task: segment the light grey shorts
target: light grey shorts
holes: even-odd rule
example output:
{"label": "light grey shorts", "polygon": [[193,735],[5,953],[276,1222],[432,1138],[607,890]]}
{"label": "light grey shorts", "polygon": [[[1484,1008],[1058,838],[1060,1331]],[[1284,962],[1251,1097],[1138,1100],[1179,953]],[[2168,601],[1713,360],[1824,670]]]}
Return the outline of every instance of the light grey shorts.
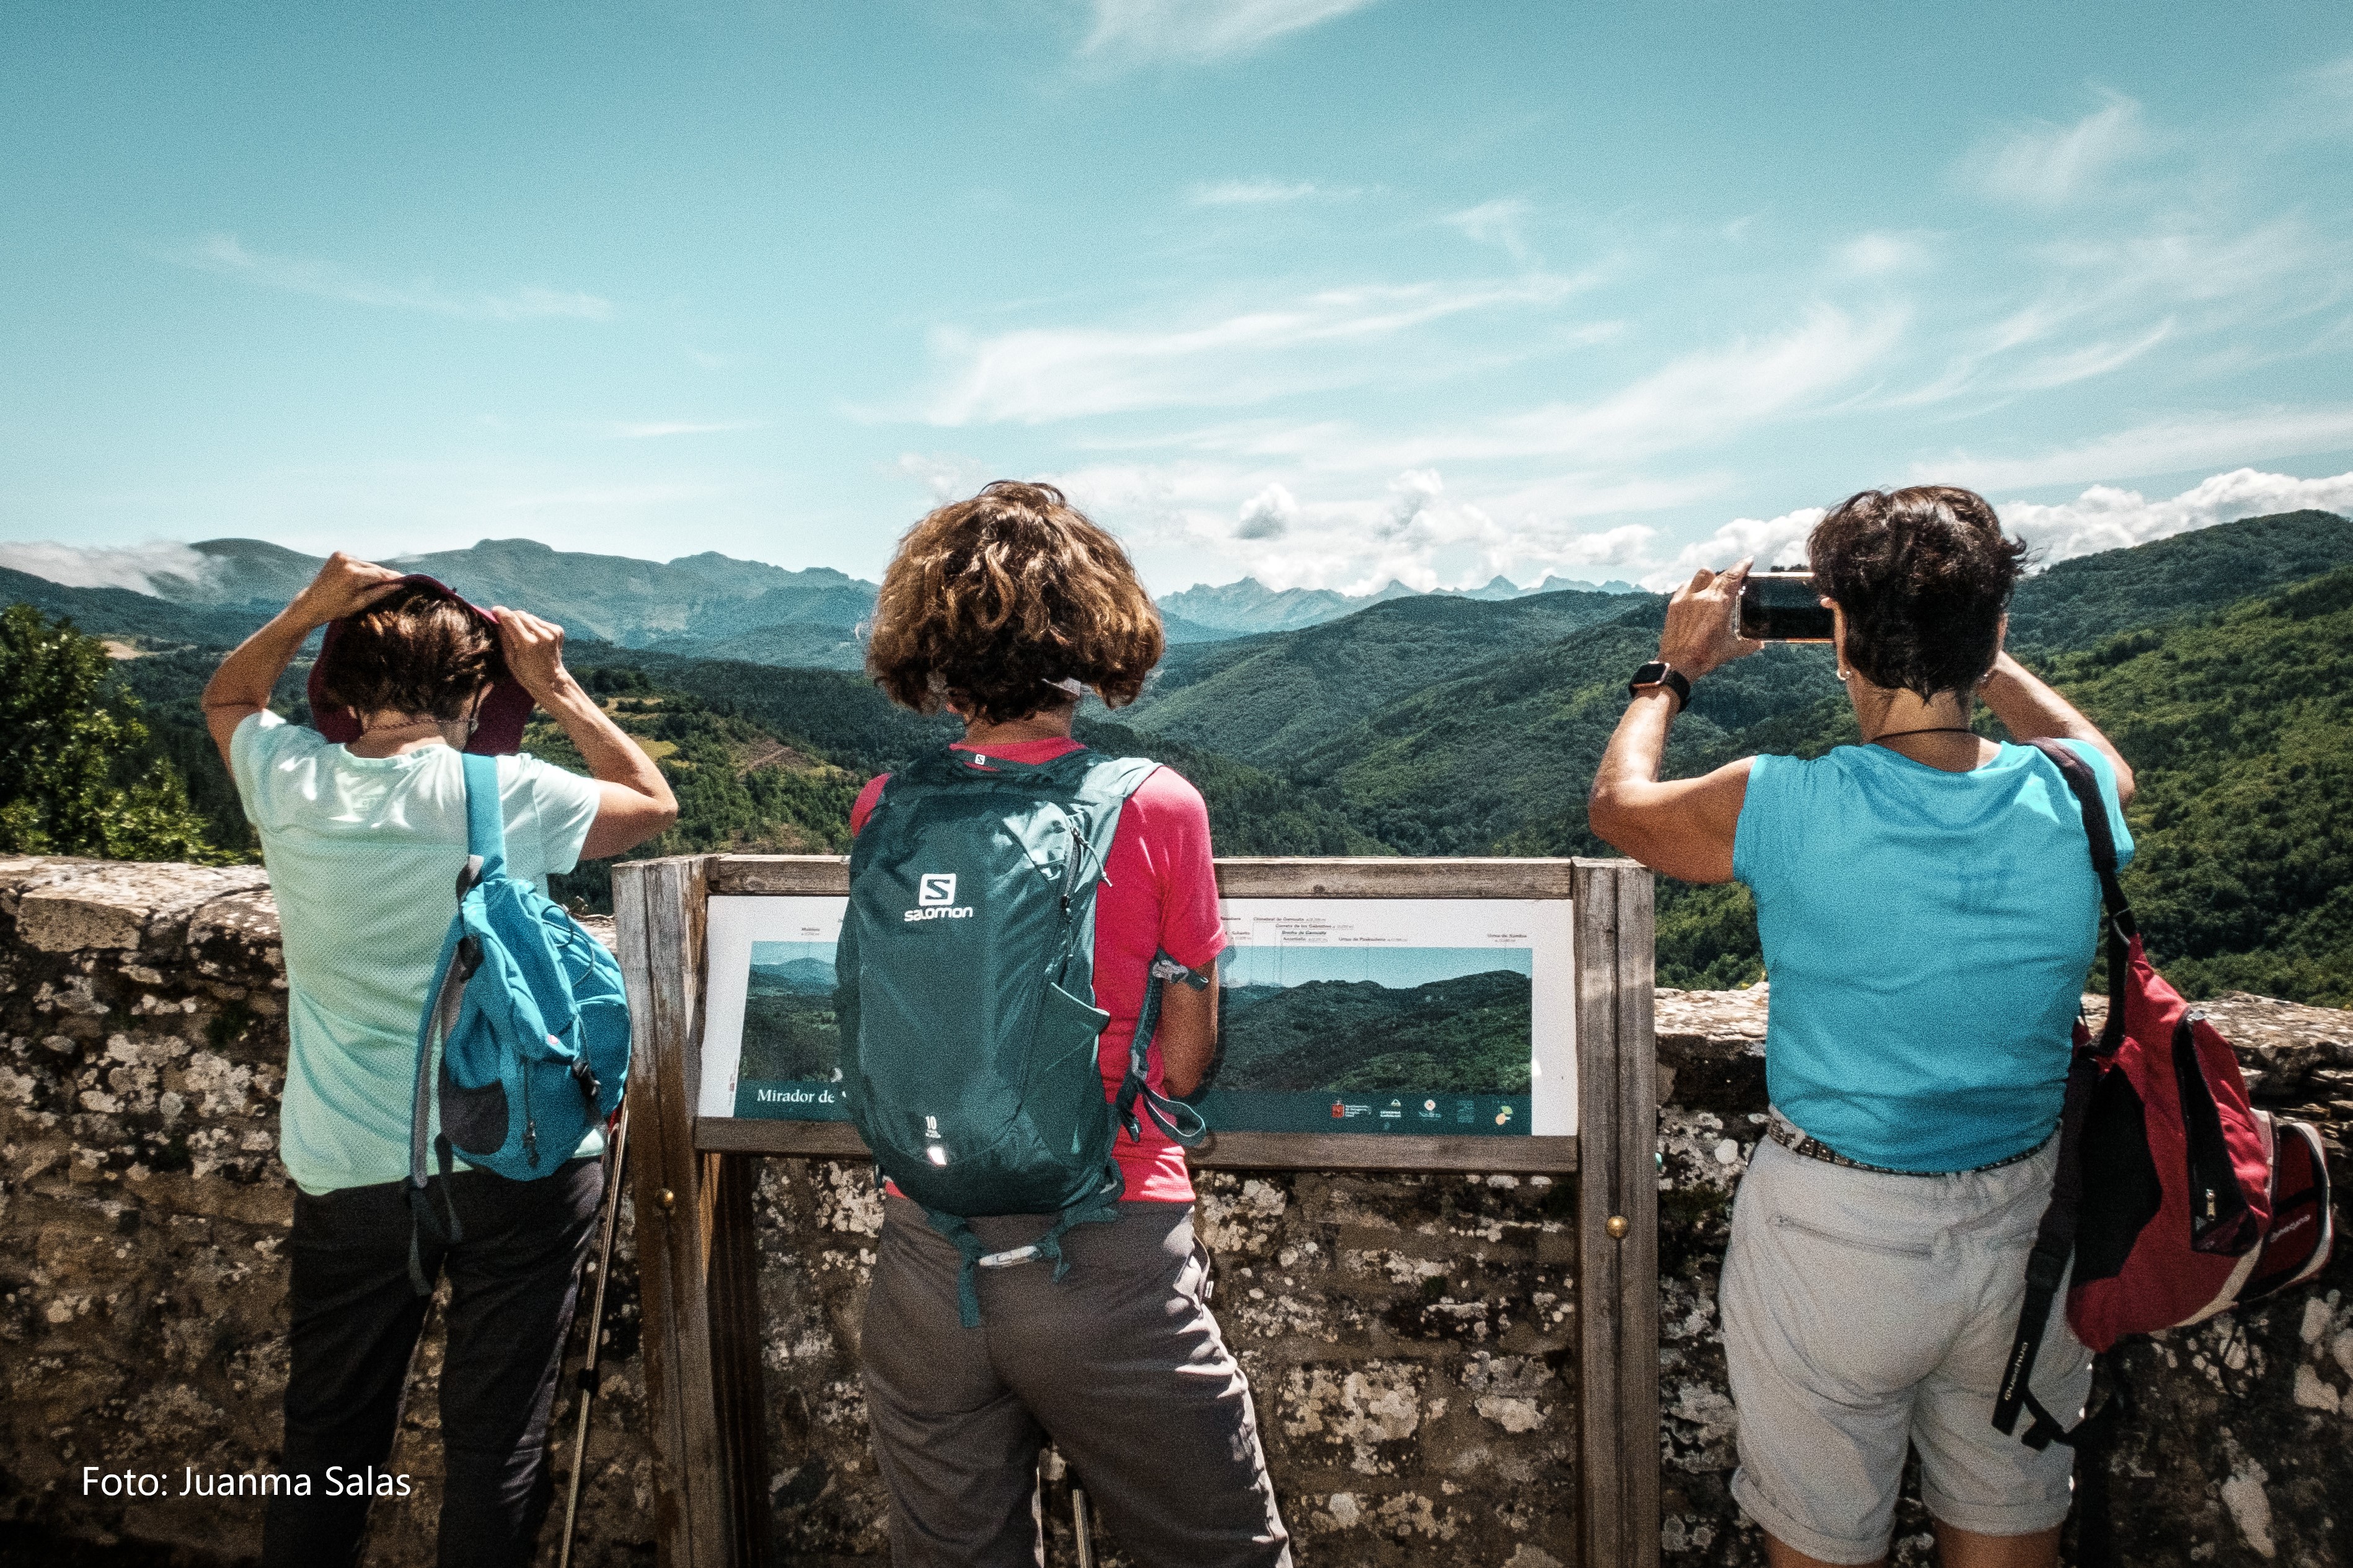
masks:
{"label": "light grey shorts", "polygon": [[[1761,1140],[1738,1193],[1720,1291],[1731,1387],[1739,1419],[1736,1500],[1760,1526],[1789,1546],[1831,1563],[1873,1563],[1887,1551],[1907,1444],[1921,1454],[1925,1506],[1941,1522],[1989,1536],[2031,1534],[2062,1524],[2071,1503],[2073,1449],[2057,1443],[2039,1453],[1991,1426],[1991,1412],[2020,1311],[2025,1262],[2056,1171],[2056,1141],[2034,1157],[1997,1170],[1937,1176],[1888,1174],[1834,1166]],[[2091,1356],[2054,1307],[2031,1382],[2038,1398],[2063,1421],[2079,1413],[2090,1390]]]}

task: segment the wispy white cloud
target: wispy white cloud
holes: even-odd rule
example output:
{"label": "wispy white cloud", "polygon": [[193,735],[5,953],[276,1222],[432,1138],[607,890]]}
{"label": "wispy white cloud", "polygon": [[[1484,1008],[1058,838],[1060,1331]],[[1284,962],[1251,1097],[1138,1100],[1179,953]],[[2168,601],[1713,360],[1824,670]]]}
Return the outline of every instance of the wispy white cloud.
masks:
{"label": "wispy white cloud", "polygon": [[1113,66],[1160,62],[1206,63],[1251,53],[1282,37],[1364,8],[1374,0],[1092,0],[1092,26],[1080,47],[1081,57]]}
{"label": "wispy white cloud", "polygon": [[2353,405],[2333,408],[2260,410],[2181,416],[2155,420],[2062,447],[2014,458],[1976,457],[1959,452],[1942,459],[1914,463],[1910,471],[1915,481],[1961,483],[1981,490],[2012,489],[2178,472],[2220,462],[2272,458],[2353,449]]}
{"label": "wispy white cloud", "polygon": [[186,586],[206,584],[216,579],[216,563],[185,543],[160,542],[131,546],[96,547],[33,541],[0,542],[0,566],[73,587],[110,587],[174,596]]}
{"label": "wispy white cloud", "polygon": [[1532,204],[1519,198],[1495,199],[1446,216],[1443,221],[1474,242],[1497,246],[1516,259],[1525,259],[1529,253],[1525,236],[1525,221],[1534,210]]}
{"label": "wispy white cloud", "polygon": [[1768,419],[1789,416],[1850,384],[1881,362],[1902,335],[1904,318],[1890,311],[1862,320],[1821,305],[1788,331],[1759,339],[1747,337],[1678,358],[1613,394],[1583,405],[1556,405],[1502,419],[1485,431],[1430,442],[1431,451],[1452,458],[1556,454],[1606,463],[1707,443]]}
{"label": "wispy white cloud", "polygon": [[634,440],[691,435],[733,433],[765,428],[765,420],[734,419],[714,421],[662,421],[617,422],[606,427],[605,434],[611,438]]}
{"label": "wispy white cloud", "polygon": [[2150,501],[2138,491],[2109,486],[2093,486],[2073,501],[2050,505],[2009,501],[1998,509],[2008,529],[2034,546],[2043,564],[2104,550],[2126,547],[2194,530],[2251,517],[2309,509],[2353,515],[2353,472],[2318,479],[2302,479],[2245,468],[2213,476],[2175,497]]}
{"label": "wispy white cloud", "polygon": [[1378,343],[1415,328],[1468,312],[1556,302],[1579,286],[1576,279],[1536,276],[1501,283],[1381,285],[1327,290],[1291,303],[1175,329],[1027,328],[980,339],[951,329],[934,334],[934,353],[951,367],[944,386],[930,399],[923,417],[943,426],[1004,421],[1031,424],[1152,408],[1242,405],[1286,392],[1348,384],[1383,373],[1377,363],[1345,368],[1307,351],[1334,351]]}
{"label": "wispy white cloud", "polygon": [[2136,100],[2120,95],[2109,95],[2105,105],[2069,126],[2040,121],[2010,129],[1982,142],[1963,161],[1963,172],[1980,190],[1997,198],[2049,209],[2066,205],[2086,196],[2104,175],[2147,151],[2156,143]]}
{"label": "wispy white cloud", "polygon": [[448,292],[426,277],[400,285],[370,279],[332,261],[258,252],[246,247],[233,235],[215,234],[191,246],[164,252],[163,258],[178,265],[240,278],[266,287],[378,308],[398,309],[461,319],[508,321],[543,319],[607,320],[614,313],[611,301],[593,294],[530,285],[503,291]]}
{"label": "wispy white cloud", "polygon": [[1257,205],[1299,201],[1323,194],[1313,181],[1282,182],[1268,178],[1227,180],[1194,185],[1187,194],[1188,204],[1198,206]]}
{"label": "wispy white cloud", "polygon": [[1876,231],[1863,234],[1838,248],[1834,258],[1839,270],[1859,277],[1877,278],[1917,270],[1928,263],[1932,255],[1925,236]]}
{"label": "wispy white cloud", "polygon": [[2009,380],[2009,385],[2019,390],[2046,390],[2107,374],[2138,359],[2172,336],[2176,321],[2168,316],[2146,331],[2132,337],[2093,342],[2040,356],[2021,367]]}

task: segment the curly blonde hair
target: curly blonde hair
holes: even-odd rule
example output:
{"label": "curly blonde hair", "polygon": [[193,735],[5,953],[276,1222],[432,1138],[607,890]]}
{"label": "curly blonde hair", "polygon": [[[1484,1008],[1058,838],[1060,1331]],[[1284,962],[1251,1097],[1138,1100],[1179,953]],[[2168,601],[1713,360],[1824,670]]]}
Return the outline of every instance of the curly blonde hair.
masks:
{"label": "curly blonde hair", "polygon": [[1094,689],[1113,709],[1134,701],[1165,647],[1161,619],[1120,544],[1048,484],[997,480],[972,498],[932,511],[905,533],[883,577],[867,650],[867,671],[896,703],[928,714],[951,702],[966,719],[993,723],[1022,720],[1060,700],[1050,683],[1071,679]]}

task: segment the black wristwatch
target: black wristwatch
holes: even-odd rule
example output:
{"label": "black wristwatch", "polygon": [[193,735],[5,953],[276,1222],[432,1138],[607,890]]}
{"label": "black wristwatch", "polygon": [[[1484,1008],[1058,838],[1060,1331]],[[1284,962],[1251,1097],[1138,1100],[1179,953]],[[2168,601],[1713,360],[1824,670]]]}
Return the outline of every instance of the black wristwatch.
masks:
{"label": "black wristwatch", "polygon": [[1688,705],[1693,689],[1688,679],[1664,661],[1653,660],[1640,667],[1629,682],[1630,696],[1646,688],[1664,685],[1676,695],[1679,712]]}

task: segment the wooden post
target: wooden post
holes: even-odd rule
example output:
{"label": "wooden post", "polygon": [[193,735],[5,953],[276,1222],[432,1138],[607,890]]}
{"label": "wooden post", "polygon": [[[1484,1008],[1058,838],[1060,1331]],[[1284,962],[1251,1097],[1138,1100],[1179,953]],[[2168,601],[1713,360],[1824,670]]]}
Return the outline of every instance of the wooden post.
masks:
{"label": "wooden post", "polygon": [[1659,1405],[1655,1039],[1653,1034],[1654,931],[1651,873],[1631,861],[1578,862],[1574,896],[1577,985],[1581,1384],[1584,1480],[1583,1562],[1590,1568],[1657,1568],[1660,1552]]}
{"label": "wooden post", "polygon": [[756,1265],[751,1194],[757,1166],[750,1156],[697,1152],[692,1130],[701,1062],[708,858],[681,858],[623,863],[614,868],[615,909],[633,1024],[631,1189],[642,1306],[643,1337],[657,1470],[655,1528],[659,1561],[668,1568],[727,1568],[768,1561],[770,1513],[766,1506],[765,1405],[757,1355]]}

